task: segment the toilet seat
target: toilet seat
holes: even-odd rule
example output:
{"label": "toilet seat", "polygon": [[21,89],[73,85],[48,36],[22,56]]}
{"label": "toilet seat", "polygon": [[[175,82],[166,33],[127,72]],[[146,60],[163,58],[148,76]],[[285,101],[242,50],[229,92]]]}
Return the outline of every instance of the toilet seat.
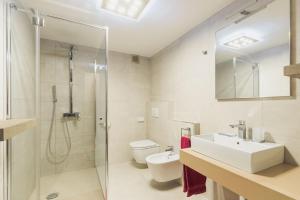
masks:
{"label": "toilet seat", "polygon": [[139,141],[132,142],[128,145],[130,145],[130,147],[136,150],[140,150],[154,148],[160,147],[160,145],[150,140],[141,140]]}
{"label": "toilet seat", "polygon": [[140,164],[146,164],[146,157],[153,154],[161,152],[160,151],[160,145],[150,140],[139,140],[141,141],[136,141],[129,143],[129,145],[131,149],[132,155],[135,161]]}

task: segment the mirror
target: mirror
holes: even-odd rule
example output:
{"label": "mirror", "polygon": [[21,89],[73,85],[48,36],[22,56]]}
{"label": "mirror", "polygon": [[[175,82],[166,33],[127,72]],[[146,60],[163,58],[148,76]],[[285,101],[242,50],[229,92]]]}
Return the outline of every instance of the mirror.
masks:
{"label": "mirror", "polygon": [[236,21],[232,24],[216,32],[216,52],[215,56],[216,60],[215,71],[216,88],[215,91],[217,99],[231,99],[250,98],[273,97],[285,97],[291,95],[290,85],[290,78],[283,75],[283,67],[290,64],[290,1],[286,0],[274,0],[262,8],[251,11],[246,10],[241,13],[242,18]]}

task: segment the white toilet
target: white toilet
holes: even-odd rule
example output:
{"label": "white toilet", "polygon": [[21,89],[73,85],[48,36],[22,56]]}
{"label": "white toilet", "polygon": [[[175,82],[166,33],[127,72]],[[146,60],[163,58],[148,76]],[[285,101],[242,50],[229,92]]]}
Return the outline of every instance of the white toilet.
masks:
{"label": "white toilet", "polygon": [[169,181],[178,179],[182,177],[183,167],[179,160],[179,154],[175,154],[172,152],[164,152],[162,153],[154,154],[149,156],[146,158],[147,164],[151,172],[153,179],[158,182],[167,182]]}
{"label": "white toilet", "polygon": [[150,155],[155,154],[160,152],[160,145],[150,140],[141,140],[139,141],[135,141],[130,143],[129,145],[131,148],[133,157],[137,163],[142,164],[146,164],[146,157]]}

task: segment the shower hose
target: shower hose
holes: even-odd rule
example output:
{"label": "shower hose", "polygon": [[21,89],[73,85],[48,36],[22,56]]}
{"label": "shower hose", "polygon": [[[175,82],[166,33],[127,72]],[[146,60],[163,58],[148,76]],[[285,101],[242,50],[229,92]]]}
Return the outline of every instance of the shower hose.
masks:
{"label": "shower hose", "polygon": [[54,123],[56,111],[56,106],[57,100],[54,96],[53,102],[53,106],[52,111],[51,120],[48,137],[47,139],[46,150],[46,157],[49,162],[53,164],[60,164],[64,162],[68,157],[70,153],[72,145],[68,123],[68,121],[67,119],[63,119],[63,122],[62,122],[64,126],[63,133],[65,143],[67,148],[67,152],[64,154],[58,154],[55,148],[53,148],[53,144],[52,143],[54,134],[53,136],[53,133]]}

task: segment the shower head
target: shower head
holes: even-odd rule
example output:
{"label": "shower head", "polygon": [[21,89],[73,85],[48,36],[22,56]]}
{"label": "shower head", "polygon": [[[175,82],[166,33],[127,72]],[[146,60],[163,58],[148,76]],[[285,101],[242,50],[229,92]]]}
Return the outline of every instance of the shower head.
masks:
{"label": "shower head", "polygon": [[59,100],[57,100],[56,89],[56,85],[53,85],[52,88],[52,98],[54,103],[55,103]]}
{"label": "shower head", "polygon": [[55,49],[56,53],[61,55],[66,56],[70,58],[70,53],[72,50],[72,55],[74,58],[74,53],[75,55],[78,50],[78,49],[75,45],[66,43],[58,42],[57,42],[55,46],[56,47]]}
{"label": "shower head", "polygon": [[254,70],[259,69],[259,63],[253,63],[252,68]]}

